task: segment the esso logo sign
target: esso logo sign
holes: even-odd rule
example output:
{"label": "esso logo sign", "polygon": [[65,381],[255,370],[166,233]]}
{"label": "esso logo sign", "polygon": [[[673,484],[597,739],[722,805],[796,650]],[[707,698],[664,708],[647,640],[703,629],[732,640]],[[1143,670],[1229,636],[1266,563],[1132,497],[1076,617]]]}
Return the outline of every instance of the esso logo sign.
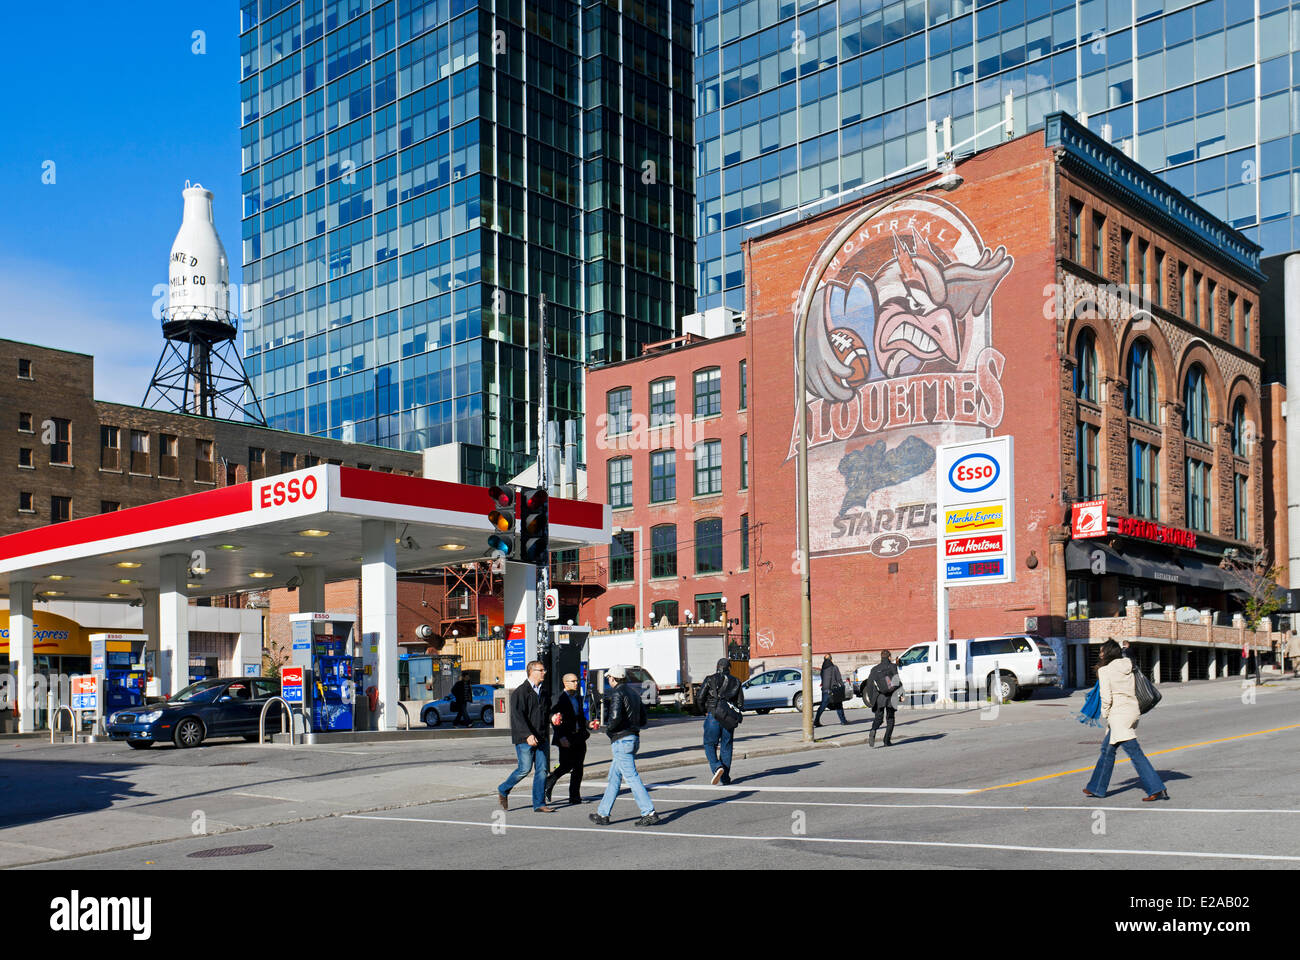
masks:
{"label": "esso logo sign", "polygon": [[257,505],[261,509],[284,506],[314,499],[319,489],[317,478],[312,474],[301,478],[295,477],[288,480],[281,480],[266,484],[260,488]]}
{"label": "esso logo sign", "polygon": [[993,457],[983,453],[973,453],[962,457],[953,464],[949,472],[949,483],[955,489],[964,493],[976,493],[986,489],[996,482],[1001,472],[999,463]]}

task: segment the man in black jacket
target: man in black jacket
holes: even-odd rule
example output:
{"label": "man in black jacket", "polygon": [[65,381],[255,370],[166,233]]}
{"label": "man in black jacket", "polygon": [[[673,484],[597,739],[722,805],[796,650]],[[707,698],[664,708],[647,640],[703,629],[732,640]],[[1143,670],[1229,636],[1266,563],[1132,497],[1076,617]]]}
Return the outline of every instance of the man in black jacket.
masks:
{"label": "man in black jacket", "polygon": [[503,810],[508,810],[508,795],[511,789],[533,770],[532,804],[535,811],[549,813],[555,810],[545,804],[545,781],[549,764],[547,703],[549,694],[542,685],[546,672],[542,661],[533,661],[528,664],[527,679],[511,692],[509,711],[512,740],[516,750],[518,766],[498,788],[499,804]]}
{"label": "man in black jacket", "polygon": [[873,724],[869,734],[869,745],[874,748],[876,733],[883,720],[887,717],[883,746],[892,746],[891,737],[894,726],[896,709],[893,698],[894,693],[902,686],[897,667],[891,660],[891,652],[886,650],[881,653],[881,661],[870,671],[866,684],[871,706],[874,712]]}
{"label": "man in black jacket", "polygon": [[[647,720],[644,704],[625,687],[625,668],[616,666],[609,669],[605,675],[611,688],[605,697],[606,732],[610,739],[612,755],[606,790],[597,812],[589,815],[589,819],[600,825],[609,825],[612,808],[621,786],[622,780],[626,779],[642,816],[635,824],[639,826],[653,826],[661,822],[636,769],[634,756],[639,748],[639,732]],[[592,728],[598,725],[593,721]]]}
{"label": "man in black jacket", "polygon": [[468,714],[468,706],[472,693],[472,688],[466,677],[462,674],[453,686],[451,690],[452,703],[455,708],[456,714],[453,723],[456,725],[471,726],[472,722]]}
{"label": "man in black jacket", "polygon": [[838,667],[834,664],[831,656],[826,654],[821,667],[821,685],[822,695],[820,705],[815,715],[813,727],[821,726],[820,717],[827,707],[832,705],[838,714],[840,722],[843,726],[848,723],[842,707],[843,687],[843,679]]}
{"label": "man in black jacket", "polygon": [[715,707],[721,702],[732,704],[738,712],[743,710],[743,689],[738,679],[730,673],[730,661],[723,657],[716,663],[716,672],[708,676],[702,684],[699,695],[699,704],[704,714],[703,745],[712,773],[711,784],[729,784],[735,726],[727,727],[715,714]]}
{"label": "man in black jacket", "polygon": [[577,676],[571,673],[563,677],[564,690],[555,703],[552,718],[554,737],[559,749],[559,764],[547,777],[545,783],[545,802],[549,805],[552,800],[552,793],[557,782],[566,773],[570,773],[569,800],[571,804],[581,803],[580,787],[583,774],[587,739],[589,735],[579,692],[579,681]]}

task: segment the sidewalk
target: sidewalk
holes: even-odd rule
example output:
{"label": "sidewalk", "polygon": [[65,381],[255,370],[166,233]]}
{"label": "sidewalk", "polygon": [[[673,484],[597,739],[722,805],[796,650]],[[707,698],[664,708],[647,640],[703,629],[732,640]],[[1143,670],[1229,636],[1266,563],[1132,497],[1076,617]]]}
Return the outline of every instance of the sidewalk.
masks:
{"label": "sidewalk", "polygon": [[[190,837],[209,838],[228,832],[336,816],[398,809],[446,800],[491,796],[514,765],[513,750],[500,736],[364,743],[310,747],[217,742],[192,750],[127,751],[119,744],[50,745],[46,736],[0,743],[0,778],[8,781],[0,796],[0,868]],[[1041,722],[1069,723],[1087,692],[1044,691],[1031,700],[1003,705],[994,713],[986,706],[955,710],[899,709],[894,741],[967,731],[989,725],[1016,726]],[[803,743],[799,715],[790,709],[763,716],[747,714],[736,739],[735,762],[814,750],[834,750],[866,742],[872,716],[869,710],[849,707],[849,725],[841,728],[833,713],[825,715],[815,743]],[[637,767],[646,772],[675,768],[706,781],[708,769],[701,748],[701,718],[674,716],[656,719],[644,733]],[[1237,679],[1162,686],[1162,709],[1203,701],[1235,699],[1241,688]],[[593,782],[605,779],[609,765],[608,740],[599,732],[590,741],[585,776]],[[1273,679],[1255,691],[1262,698],[1300,690],[1300,681]],[[529,801],[527,782],[511,793],[511,809],[525,809]]]}

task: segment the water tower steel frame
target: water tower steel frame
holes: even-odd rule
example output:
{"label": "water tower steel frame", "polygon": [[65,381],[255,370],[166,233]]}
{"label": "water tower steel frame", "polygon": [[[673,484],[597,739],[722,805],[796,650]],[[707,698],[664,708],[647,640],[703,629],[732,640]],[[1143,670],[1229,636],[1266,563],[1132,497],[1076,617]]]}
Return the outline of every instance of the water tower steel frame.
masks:
{"label": "water tower steel frame", "polygon": [[244,421],[267,427],[264,414],[235,344],[237,327],[230,320],[188,318],[163,320],[164,346],[145,396],[142,406],[218,419],[234,420],[241,413]]}

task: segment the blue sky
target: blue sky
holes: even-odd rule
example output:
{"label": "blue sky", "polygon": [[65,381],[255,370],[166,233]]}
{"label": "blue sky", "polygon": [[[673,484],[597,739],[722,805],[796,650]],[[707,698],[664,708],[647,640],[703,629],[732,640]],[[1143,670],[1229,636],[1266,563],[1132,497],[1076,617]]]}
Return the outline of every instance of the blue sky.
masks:
{"label": "blue sky", "polygon": [[[11,91],[0,158],[0,336],[95,355],[96,398],[140,404],[162,347],[160,324],[153,318],[155,284],[166,284],[168,253],[180,223],[184,181],[195,180],[214,192],[217,226],[231,263],[231,282],[239,282],[240,262],[238,9],[233,0],[200,0],[183,4],[138,0],[129,4],[53,1],[6,5],[6,84]],[[195,31],[203,31],[204,54],[195,53]],[[52,160],[54,183],[41,182]]]}

